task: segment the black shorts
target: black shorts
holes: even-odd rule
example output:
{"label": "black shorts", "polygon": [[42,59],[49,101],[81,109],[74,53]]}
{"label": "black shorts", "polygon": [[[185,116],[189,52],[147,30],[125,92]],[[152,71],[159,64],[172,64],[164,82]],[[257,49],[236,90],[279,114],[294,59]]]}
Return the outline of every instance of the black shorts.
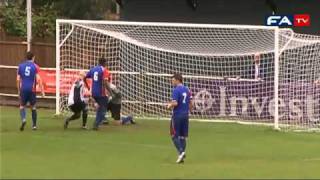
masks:
{"label": "black shorts", "polygon": [[74,104],[69,106],[69,108],[70,108],[72,112],[77,113],[78,113],[86,109],[86,104],[83,102],[78,102],[80,103],[76,103]]}
{"label": "black shorts", "polygon": [[112,118],[115,120],[120,120],[121,116],[121,104],[114,104],[110,102],[109,104],[108,102],[107,110],[110,111],[111,111]]}

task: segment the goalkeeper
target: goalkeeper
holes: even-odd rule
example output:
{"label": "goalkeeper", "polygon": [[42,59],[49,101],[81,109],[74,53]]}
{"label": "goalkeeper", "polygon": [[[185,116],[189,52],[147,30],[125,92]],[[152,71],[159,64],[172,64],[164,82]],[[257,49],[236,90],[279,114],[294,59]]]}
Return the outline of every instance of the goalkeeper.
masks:
{"label": "goalkeeper", "polygon": [[84,72],[80,72],[78,79],[74,82],[70,90],[68,100],[68,104],[69,108],[73,113],[71,116],[66,119],[65,120],[64,125],[64,129],[67,129],[70,121],[80,118],[82,111],[82,127],[83,129],[87,129],[87,125],[86,127],[88,112],[87,103],[84,97],[85,91],[84,83],[83,78],[85,77],[85,73]]}
{"label": "goalkeeper", "polygon": [[107,111],[111,111],[111,115],[113,119],[118,123],[116,124],[122,125],[131,124],[135,124],[135,121],[134,121],[132,116],[121,116],[121,106],[122,96],[120,90],[113,84],[109,82],[106,83],[106,88],[109,94],[108,104],[107,107]]}

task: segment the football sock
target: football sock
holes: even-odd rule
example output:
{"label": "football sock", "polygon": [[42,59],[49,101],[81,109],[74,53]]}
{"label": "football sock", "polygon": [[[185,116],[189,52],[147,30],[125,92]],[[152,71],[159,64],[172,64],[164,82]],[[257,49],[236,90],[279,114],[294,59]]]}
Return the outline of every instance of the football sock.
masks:
{"label": "football sock", "polygon": [[182,151],[185,152],[186,146],[186,139],[184,138],[180,138],[180,142],[182,147]]}
{"label": "football sock", "polygon": [[33,126],[34,128],[37,124],[37,110],[33,109],[32,110],[32,118]]}
{"label": "football sock", "polygon": [[83,123],[82,121],[82,126],[86,126],[87,121],[87,117],[88,115],[86,111],[83,111],[82,117]]}
{"label": "football sock", "polygon": [[121,117],[122,124],[128,124],[126,123],[130,122],[131,119],[127,116],[123,117]]}
{"label": "football sock", "polygon": [[101,112],[100,108],[101,110],[100,106],[96,112],[96,116],[94,126],[96,128],[98,128],[101,117],[101,113],[100,110]]}
{"label": "football sock", "polygon": [[24,122],[26,121],[26,113],[25,108],[24,108],[20,109],[20,111],[21,121]]}
{"label": "football sock", "polygon": [[181,154],[183,151],[182,144],[181,146],[180,139],[177,137],[172,137],[172,140],[179,154]]}

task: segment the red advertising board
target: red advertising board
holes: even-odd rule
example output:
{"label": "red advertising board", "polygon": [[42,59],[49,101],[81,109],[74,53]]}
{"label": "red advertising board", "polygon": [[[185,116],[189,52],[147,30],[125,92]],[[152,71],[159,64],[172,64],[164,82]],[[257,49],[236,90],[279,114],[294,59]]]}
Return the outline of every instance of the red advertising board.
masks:
{"label": "red advertising board", "polygon": [[[60,94],[64,95],[68,94],[73,83],[78,77],[79,79],[79,71],[75,70],[61,70],[60,73]],[[44,89],[45,93],[54,94],[56,93],[56,71],[54,70],[41,69],[39,73],[39,74],[41,77],[44,85]],[[88,81],[89,87],[91,84],[91,80],[88,79],[87,83]],[[40,90],[39,86],[37,86],[37,92],[41,91]]]}

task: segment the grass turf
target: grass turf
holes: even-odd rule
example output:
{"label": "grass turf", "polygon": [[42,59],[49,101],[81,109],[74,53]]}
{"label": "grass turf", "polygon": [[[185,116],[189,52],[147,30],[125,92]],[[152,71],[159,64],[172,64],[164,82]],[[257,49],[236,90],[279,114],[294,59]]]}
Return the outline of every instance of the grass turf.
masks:
{"label": "grass turf", "polygon": [[[105,126],[98,132],[80,129],[81,121],[72,122],[68,130],[63,130],[63,118],[53,117],[54,111],[43,109],[38,110],[38,116],[39,130],[35,132],[31,130],[30,112],[27,113],[28,123],[24,132],[18,131],[20,123],[19,112],[17,108],[9,107],[0,107],[1,143],[1,178],[129,178],[268,178],[320,178],[320,134],[310,133],[287,133],[274,131],[267,127],[250,126],[234,124],[190,122],[190,136],[187,147],[187,158],[185,163],[181,165],[175,163],[176,153],[168,134],[168,121],[156,121],[138,120],[138,125],[132,126]],[[89,118],[89,126],[94,119]]]}

